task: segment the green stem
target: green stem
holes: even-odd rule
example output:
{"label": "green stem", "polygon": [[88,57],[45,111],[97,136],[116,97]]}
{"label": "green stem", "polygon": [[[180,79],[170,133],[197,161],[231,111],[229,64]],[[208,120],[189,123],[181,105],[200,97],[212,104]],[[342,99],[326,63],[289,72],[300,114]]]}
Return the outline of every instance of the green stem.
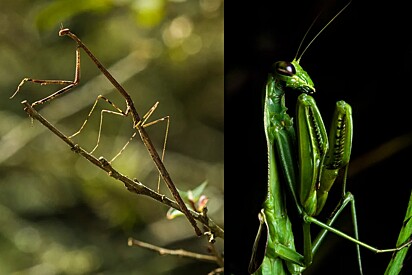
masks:
{"label": "green stem", "polygon": [[[410,197],[408,206],[403,224],[397,242],[397,247],[398,247],[411,240],[412,236],[412,191]],[[403,266],[403,262],[407,254],[408,250],[411,246],[407,246],[399,251],[394,252],[391,260],[385,272],[385,275],[392,275],[399,274]]]}

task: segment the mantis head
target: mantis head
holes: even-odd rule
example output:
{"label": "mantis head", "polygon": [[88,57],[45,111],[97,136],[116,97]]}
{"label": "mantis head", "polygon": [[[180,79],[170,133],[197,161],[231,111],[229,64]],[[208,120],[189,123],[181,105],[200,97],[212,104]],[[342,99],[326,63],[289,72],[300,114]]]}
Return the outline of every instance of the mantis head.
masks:
{"label": "mantis head", "polygon": [[350,0],[319,32],[318,32],[305,48],[299,56],[298,54],[303,43],[307,35],[318,17],[314,21],[305,34],[299,46],[295,57],[293,61],[291,62],[282,61],[274,63],[273,68],[274,71],[272,76],[284,86],[292,89],[300,91],[307,94],[313,94],[315,90],[313,82],[305,70],[300,66],[299,62],[306,51],[312,44],[316,39],[349,5],[352,2]]}
{"label": "mantis head", "polygon": [[314,94],[315,90],[313,82],[306,71],[302,68],[297,60],[293,60],[292,62],[281,61],[274,63],[273,68],[274,72],[273,73],[274,78],[281,82],[284,86],[292,89],[300,91],[307,94]]}

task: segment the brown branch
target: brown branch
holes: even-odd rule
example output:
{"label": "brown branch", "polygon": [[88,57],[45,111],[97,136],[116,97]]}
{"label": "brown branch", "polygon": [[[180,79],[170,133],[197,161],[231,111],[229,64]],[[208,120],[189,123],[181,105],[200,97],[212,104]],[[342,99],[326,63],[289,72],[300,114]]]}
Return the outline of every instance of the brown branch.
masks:
{"label": "brown branch", "polygon": [[147,243],[131,238],[129,238],[128,241],[128,245],[131,246],[138,246],[150,250],[158,252],[161,255],[170,255],[183,257],[210,262],[213,262],[218,263],[218,260],[216,256],[207,255],[188,251],[181,249],[172,250],[157,246]]}
{"label": "brown branch", "polygon": [[[76,144],[64,134],[55,127],[42,116],[25,100],[23,103],[25,112],[32,118],[37,120],[51,131],[71,147],[72,151],[80,155],[99,168],[107,172],[109,176],[123,182],[128,191],[135,193],[135,194],[148,196],[161,203],[168,206],[181,211],[180,205],[174,201],[168,198],[164,195],[158,193],[144,185],[136,179],[133,180],[114,169],[107,160],[101,157],[99,159],[92,155]],[[189,209],[189,213],[191,217],[197,220],[207,227],[210,231],[205,233],[224,239],[224,231],[208,217]]]}

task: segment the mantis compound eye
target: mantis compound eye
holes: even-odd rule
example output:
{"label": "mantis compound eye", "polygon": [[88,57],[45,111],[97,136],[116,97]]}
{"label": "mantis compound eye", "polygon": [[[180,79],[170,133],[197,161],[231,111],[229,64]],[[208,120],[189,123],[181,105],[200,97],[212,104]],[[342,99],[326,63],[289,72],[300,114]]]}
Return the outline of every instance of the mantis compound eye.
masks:
{"label": "mantis compound eye", "polygon": [[282,61],[275,63],[275,65],[274,65],[276,73],[287,76],[291,76],[296,74],[296,70],[293,64],[289,62]]}

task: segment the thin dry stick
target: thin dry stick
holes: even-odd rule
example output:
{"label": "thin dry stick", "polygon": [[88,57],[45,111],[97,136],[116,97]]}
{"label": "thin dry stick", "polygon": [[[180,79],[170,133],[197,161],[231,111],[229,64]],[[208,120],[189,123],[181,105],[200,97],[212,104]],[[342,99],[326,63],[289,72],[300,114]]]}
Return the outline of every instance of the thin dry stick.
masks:
{"label": "thin dry stick", "polygon": [[[107,172],[109,176],[122,182],[123,182],[128,191],[138,194],[148,196],[163,204],[178,210],[181,210],[180,205],[167,197],[154,191],[143,184],[136,179],[133,180],[115,170],[107,160],[102,157],[98,159],[76,144],[70,139],[50,123],[33,108],[32,105],[25,100],[21,103],[24,105],[24,109],[30,117],[38,121],[46,127],[71,147],[72,151],[80,155],[99,168]],[[197,220],[207,227],[211,231],[206,235],[210,235],[224,239],[224,230],[217,225],[213,220],[201,213],[189,210],[189,214],[192,218]]]}
{"label": "thin dry stick", "polygon": [[192,258],[198,260],[199,260],[218,263],[219,262],[217,257],[215,256],[208,255],[196,253],[181,249],[172,250],[157,246],[147,243],[131,238],[129,238],[128,241],[128,245],[131,246],[136,246],[148,249],[149,250],[155,251],[159,253],[161,255],[170,255],[183,257]]}
{"label": "thin dry stick", "polygon": [[126,101],[126,111],[122,113],[126,116],[131,112],[134,128],[138,131],[141,138],[160,174],[176,201],[179,205],[181,210],[194,228],[196,233],[198,236],[202,235],[202,231],[198,228],[196,223],[178,192],[170,176],[145,129],[142,121],[135,107],[132,99],[130,96],[120,84],[107,70],[75,34],[71,33],[69,29],[63,27],[59,32],[59,36],[63,36],[67,35],[77,43],[76,56],[76,64],[75,77],[74,81],[56,80],[39,80],[28,78],[23,79],[19,85],[16,91],[12,96],[13,97],[17,94],[24,83],[28,81],[38,83],[42,85],[55,84],[68,85],[52,94],[44,98],[33,103],[32,106],[42,104],[51,100],[65,93],[78,84],[80,79],[80,49],[81,47],[106,77],[112,84]]}

